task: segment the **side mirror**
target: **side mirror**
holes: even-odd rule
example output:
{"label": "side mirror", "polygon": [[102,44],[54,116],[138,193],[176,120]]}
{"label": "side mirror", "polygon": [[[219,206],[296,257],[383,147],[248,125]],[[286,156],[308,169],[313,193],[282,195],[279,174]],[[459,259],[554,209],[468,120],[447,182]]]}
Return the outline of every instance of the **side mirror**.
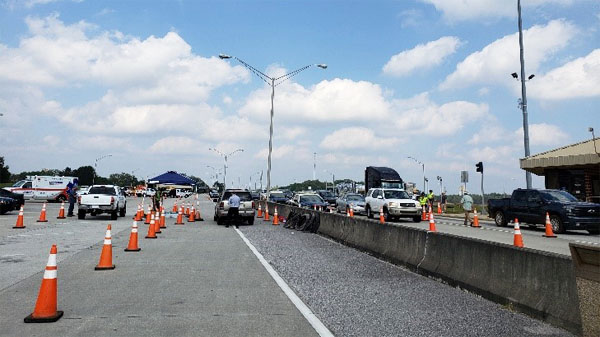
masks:
{"label": "side mirror", "polygon": [[378,194],[377,199],[383,199],[383,196],[379,195]]}

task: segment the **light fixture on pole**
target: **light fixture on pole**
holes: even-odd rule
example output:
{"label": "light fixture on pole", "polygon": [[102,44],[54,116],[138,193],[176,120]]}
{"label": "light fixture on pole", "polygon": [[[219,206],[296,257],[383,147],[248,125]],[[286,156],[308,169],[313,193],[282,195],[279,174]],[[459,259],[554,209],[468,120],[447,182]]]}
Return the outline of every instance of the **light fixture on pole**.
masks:
{"label": "light fixture on pole", "polygon": [[413,157],[409,156],[407,158],[411,159],[422,166],[423,180],[423,192],[426,192],[426,184],[427,180],[425,176],[425,164]]}
{"label": "light fixture on pole", "polygon": [[239,152],[243,152],[244,150],[240,148],[241,149],[237,149],[227,154],[225,154],[218,150],[214,148],[209,148],[209,150],[213,151],[220,155],[224,158],[224,180],[223,178],[224,190],[226,186],[227,162],[228,158],[229,157],[234,154]]}
{"label": "light fixture on pole", "polygon": [[96,172],[98,160],[99,161],[103,159],[108,157],[112,157],[112,154],[108,154],[103,156],[102,156],[96,159],[95,160],[94,165],[94,169],[93,180],[92,185],[96,184],[95,183]]}
{"label": "light fixture on pole", "polygon": [[441,176],[437,176],[437,180],[439,181],[440,187],[440,199],[443,192],[443,183],[442,178]]}
{"label": "light fixture on pole", "polygon": [[269,144],[267,172],[267,198],[269,197],[271,184],[271,165],[272,149],[273,127],[274,103],[275,87],[303,71],[313,66],[323,69],[327,68],[327,64],[311,64],[295,70],[287,74],[275,78],[267,75],[237,57],[225,54],[219,54],[219,59],[229,59],[233,58],[235,59],[260,78],[271,87],[271,100]]}

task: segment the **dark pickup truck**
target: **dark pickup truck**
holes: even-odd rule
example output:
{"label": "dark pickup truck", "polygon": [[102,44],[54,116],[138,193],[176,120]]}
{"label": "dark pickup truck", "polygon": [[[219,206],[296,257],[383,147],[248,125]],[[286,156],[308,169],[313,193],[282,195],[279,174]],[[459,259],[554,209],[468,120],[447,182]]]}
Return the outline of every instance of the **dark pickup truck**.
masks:
{"label": "dark pickup truck", "polygon": [[496,199],[492,199],[488,200],[488,209],[490,217],[494,218],[497,226],[506,226],[508,221],[516,219],[529,225],[545,225],[546,213],[549,214],[553,232],[558,233],[563,233],[569,229],[577,229],[586,230],[591,234],[596,234],[600,233],[600,204],[579,201],[572,195],[565,191],[556,190],[516,189],[510,198]]}

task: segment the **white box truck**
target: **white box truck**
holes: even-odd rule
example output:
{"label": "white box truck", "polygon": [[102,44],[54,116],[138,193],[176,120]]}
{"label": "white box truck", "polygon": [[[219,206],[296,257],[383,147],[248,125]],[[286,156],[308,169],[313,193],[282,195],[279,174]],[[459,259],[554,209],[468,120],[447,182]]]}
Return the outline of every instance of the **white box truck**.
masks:
{"label": "white box truck", "polygon": [[45,200],[52,201],[66,201],[68,198],[66,191],[68,183],[73,181],[76,177],[48,176],[30,176],[23,180],[19,181],[10,187],[3,188],[14,193],[23,194],[25,199]]}

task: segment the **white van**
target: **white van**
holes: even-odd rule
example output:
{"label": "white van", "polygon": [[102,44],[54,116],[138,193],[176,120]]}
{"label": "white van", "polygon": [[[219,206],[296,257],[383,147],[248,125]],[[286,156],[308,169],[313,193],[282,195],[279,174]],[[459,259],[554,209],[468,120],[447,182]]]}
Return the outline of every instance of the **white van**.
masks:
{"label": "white van", "polygon": [[14,193],[23,194],[25,199],[30,199],[54,201],[54,200],[61,201],[66,201],[68,198],[66,191],[68,183],[73,181],[77,177],[39,176],[31,176],[16,183],[10,187],[3,188]]}

